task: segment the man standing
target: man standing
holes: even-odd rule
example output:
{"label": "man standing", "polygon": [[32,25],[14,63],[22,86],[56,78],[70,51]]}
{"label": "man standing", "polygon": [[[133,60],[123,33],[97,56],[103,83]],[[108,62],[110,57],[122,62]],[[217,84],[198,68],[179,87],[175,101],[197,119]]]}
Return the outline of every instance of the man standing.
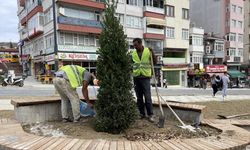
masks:
{"label": "man standing", "polygon": [[[90,73],[84,68],[81,67],[76,65],[68,65],[60,67],[59,71],[55,73],[55,77],[53,81],[55,87],[59,94],[61,98],[61,110],[63,121],[64,122],[72,121],[77,123],[80,119],[80,101],[76,88],[82,86],[82,93],[89,107],[90,106],[91,108],[92,104],[90,102],[88,94],[88,85],[91,80],[96,86],[98,81],[91,73]],[[73,113],[73,118],[72,116]]]}
{"label": "man standing", "polygon": [[221,78],[222,82],[222,98],[223,102],[224,100],[227,95],[227,93],[228,85],[230,81],[228,75],[227,77],[227,72],[224,72],[224,74]]}
{"label": "man standing", "polygon": [[[151,96],[151,91],[150,80],[152,75],[151,70],[152,72],[151,59],[151,54],[152,54],[154,59],[153,51],[150,49],[142,45],[142,40],[139,38],[135,38],[133,41],[133,45],[135,49],[132,53],[133,67],[133,77],[135,89],[137,100],[137,104],[140,114],[141,119],[145,118],[145,106],[147,111],[148,119],[150,122],[154,122],[153,113],[153,108]],[[143,99],[143,95],[145,99],[145,104],[143,100]]]}

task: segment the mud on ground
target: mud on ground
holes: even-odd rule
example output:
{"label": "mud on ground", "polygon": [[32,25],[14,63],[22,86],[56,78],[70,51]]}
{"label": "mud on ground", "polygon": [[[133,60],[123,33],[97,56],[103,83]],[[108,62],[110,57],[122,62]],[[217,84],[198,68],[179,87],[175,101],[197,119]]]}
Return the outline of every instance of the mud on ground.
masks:
{"label": "mud on ground", "polygon": [[[202,131],[195,133],[188,132],[176,126],[178,123],[177,121],[169,120],[165,120],[165,128],[159,128],[154,124],[150,123],[146,120],[137,120],[134,125],[133,125],[127,130],[123,133],[116,135],[105,133],[99,132],[95,132],[92,127],[93,118],[83,123],[72,123],[52,122],[42,123],[39,125],[26,125],[22,127],[28,132],[32,131],[29,129],[33,129],[34,133],[39,135],[44,134],[38,129],[42,127],[49,132],[46,133],[47,136],[63,136],[76,138],[93,139],[99,138],[106,139],[118,139],[141,140],[157,140],[157,141],[161,140],[177,138],[189,138],[204,137],[212,135],[219,137],[220,132],[214,129],[205,126],[201,126]],[[207,107],[204,111],[204,118],[215,119],[213,118],[218,118],[217,114],[224,115],[233,115],[245,113],[250,113],[250,100],[245,100],[243,101],[230,101],[222,102],[214,101],[211,102],[195,103],[207,106]],[[13,111],[0,111],[0,118],[14,118],[14,114]],[[250,116],[245,116],[237,118],[235,119],[250,119]]]}

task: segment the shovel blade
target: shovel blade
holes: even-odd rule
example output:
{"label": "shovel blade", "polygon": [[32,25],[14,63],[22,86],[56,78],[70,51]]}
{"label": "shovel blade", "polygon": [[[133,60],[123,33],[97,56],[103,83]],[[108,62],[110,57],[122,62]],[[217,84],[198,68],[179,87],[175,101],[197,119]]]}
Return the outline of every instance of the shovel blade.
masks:
{"label": "shovel blade", "polygon": [[160,116],[159,119],[158,125],[156,125],[160,128],[164,128],[165,118],[165,116]]}

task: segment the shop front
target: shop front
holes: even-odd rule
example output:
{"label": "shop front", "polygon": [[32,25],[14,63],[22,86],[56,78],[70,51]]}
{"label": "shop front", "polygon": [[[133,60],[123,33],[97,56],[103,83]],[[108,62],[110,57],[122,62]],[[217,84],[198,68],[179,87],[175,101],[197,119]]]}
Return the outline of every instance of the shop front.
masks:
{"label": "shop front", "polygon": [[188,65],[186,64],[180,65],[182,64],[177,64],[179,65],[166,65],[162,66],[162,68],[163,80],[165,79],[167,82],[168,86],[179,86],[183,87],[187,86],[187,75]]}
{"label": "shop front", "polygon": [[96,73],[96,68],[97,54],[93,54],[79,53],[64,53],[62,52],[58,53],[58,59],[63,61],[63,65],[77,65],[81,66],[85,68],[89,71],[93,73]]}

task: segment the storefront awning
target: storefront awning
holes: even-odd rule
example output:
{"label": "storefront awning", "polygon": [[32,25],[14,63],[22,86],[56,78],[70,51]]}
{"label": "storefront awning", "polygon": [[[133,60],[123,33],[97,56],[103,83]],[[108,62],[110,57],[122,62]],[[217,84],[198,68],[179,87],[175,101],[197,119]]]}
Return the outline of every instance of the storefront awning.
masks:
{"label": "storefront awning", "polygon": [[247,76],[241,72],[237,70],[229,70],[228,73],[229,74],[231,78],[243,77]]}
{"label": "storefront awning", "polygon": [[153,25],[166,26],[166,21],[162,19],[148,17],[147,20],[147,25]]}

